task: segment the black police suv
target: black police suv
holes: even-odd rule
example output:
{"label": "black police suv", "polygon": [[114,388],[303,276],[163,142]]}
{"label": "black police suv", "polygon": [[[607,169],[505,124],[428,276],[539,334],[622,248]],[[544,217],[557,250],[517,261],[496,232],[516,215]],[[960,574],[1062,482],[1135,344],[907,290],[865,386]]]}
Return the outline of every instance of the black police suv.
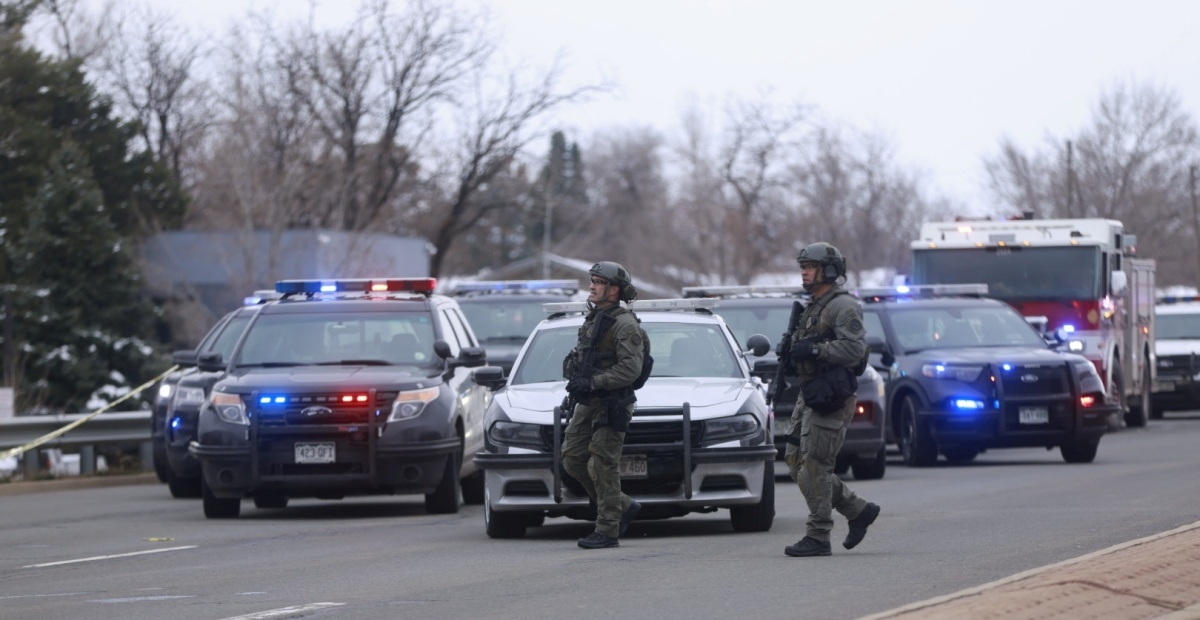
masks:
{"label": "black police suv", "polygon": [[578,280],[517,280],[460,282],[451,291],[486,352],[489,365],[500,366],[508,376],[518,354],[529,335],[543,318],[542,303],[568,302],[581,290]]}
{"label": "black police suv", "polygon": [[[199,353],[219,351],[227,357],[248,320],[247,308],[243,307],[222,316],[201,339],[195,349],[174,351],[171,359],[178,369],[166,375],[158,382],[150,420],[154,469],[160,482],[168,483],[174,497],[199,497],[198,474],[190,477],[195,479],[192,484],[183,483],[178,477],[173,478],[167,453],[168,418],[175,401],[177,386],[182,378],[196,372],[196,358]],[[246,306],[253,306],[262,300],[261,296],[246,297]],[[265,292],[260,290],[257,295]],[[183,448],[186,453],[186,443]]]}
{"label": "black police suv", "polygon": [[1058,447],[1067,463],[1092,462],[1114,406],[1105,404],[1103,383],[1091,362],[1084,357],[1055,350],[1020,314],[1003,302],[985,297],[987,285],[930,285],[856,291],[864,305],[864,321],[872,351],[872,361],[888,379],[887,398],[891,427],[906,465],[932,466],[940,454],[950,461],[969,461],[986,449],[1007,447]]}
{"label": "black police suv", "polygon": [[[718,299],[714,312],[720,314],[733,333],[737,341],[745,345],[752,334],[783,334],[788,324],[793,302],[808,303],[809,297],[801,286],[768,285],[764,286],[734,286],[684,287],[684,297],[714,297]],[[848,427],[835,469],[839,475],[850,469],[857,480],[880,479],[886,472],[886,430],[885,381],[875,369],[869,367],[858,379],[856,412]],[[772,406],[776,420],[791,417],[800,386],[790,383]],[[771,353],[765,356],[750,358],[755,375],[768,382],[774,380],[778,367],[777,355]],[[786,446],[781,424],[776,423],[775,443],[782,460]]]}
{"label": "black police suv", "polygon": [[222,371],[210,372],[197,368],[197,357],[216,353],[226,359],[231,355],[238,340],[260,307],[252,304],[230,312],[213,327],[196,350],[175,352],[173,358],[178,365],[186,366],[186,370],[177,373],[161,422],[155,427],[161,433],[163,453],[166,463],[167,483],[172,496],[178,498],[201,498],[201,474],[199,462],[189,454],[189,445],[196,437],[199,410],[214,383],[225,375]]}
{"label": "black police suv", "polygon": [[468,368],[484,366],[486,357],[454,299],[433,294],[437,281],[431,278],[316,281],[296,280],[277,282],[280,299],[264,302],[228,358],[216,352],[197,357],[199,371],[223,373],[199,410],[197,438],[188,450],[201,463],[204,513],[209,519],[238,517],[242,498],[251,497],[258,508],[282,508],[295,497],[338,499],[348,495],[425,494],[425,508],[432,513],[457,513],[461,497],[476,503],[482,500],[482,476],[477,474],[472,457],[483,445],[481,419],[491,392],[473,383]]}

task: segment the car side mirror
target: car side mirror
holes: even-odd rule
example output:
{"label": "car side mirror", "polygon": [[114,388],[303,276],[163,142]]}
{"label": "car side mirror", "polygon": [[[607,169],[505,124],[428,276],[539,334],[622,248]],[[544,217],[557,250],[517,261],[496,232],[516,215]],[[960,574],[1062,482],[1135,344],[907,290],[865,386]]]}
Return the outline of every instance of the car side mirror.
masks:
{"label": "car side mirror", "polygon": [[771,349],[771,344],[769,340],[766,336],[759,334],[754,334],[748,338],[747,344],[750,353],[757,357],[765,356]]}
{"label": "car side mirror", "polygon": [[890,367],[894,364],[896,360],[894,354],[885,340],[877,336],[868,336],[866,340],[871,353],[879,354],[881,358],[880,361],[883,366]]}
{"label": "car side mirror", "polygon": [[495,366],[484,366],[476,369],[472,373],[472,377],[475,383],[493,391],[497,390],[505,386],[507,381],[502,368]]}
{"label": "car side mirror", "polygon": [[776,359],[762,359],[754,362],[752,369],[752,376],[757,376],[765,382],[768,382],[773,379],[779,368],[779,361]]}
{"label": "car side mirror", "polygon": [[480,347],[464,347],[460,352],[457,363],[463,367],[474,368],[485,366],[487,361],[485,348]]}
{"label": "car side mirror", "polygon": [[439,358],[444,360],[452,357],[452,352],[448,343],[443,340],[436,340],[433,345],[433,351]]}
{"label": "car side mirror", "polygon": [[1128,285],[1127,276],[1124,271],[1115,271],[1111,273],[1111,291],[1113,295],[1120,295],[1124,293]]}
{"label": "car side mirror", "polygon": [[173,352],[171,357],[173,364],[183,367],[194,367],[197,362],[197,350],[178,350]]}
{"label": "car side mirror", "polygon": [[226,365],[221,353],[217,352],[207,352],[196,355],[196,364],[199,370],[203,372],[220,372],[226,369]]}

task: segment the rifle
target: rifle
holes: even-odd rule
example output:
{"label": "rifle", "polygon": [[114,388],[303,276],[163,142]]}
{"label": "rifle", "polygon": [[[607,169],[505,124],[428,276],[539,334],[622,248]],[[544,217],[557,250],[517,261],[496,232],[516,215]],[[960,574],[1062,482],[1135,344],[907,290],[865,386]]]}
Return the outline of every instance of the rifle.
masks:
{"label": "rifle", "polygon": [[[569,381],[578,377],[592,377],[595,373],[595,363],[597,359],[596,349],[600,339],[607,330],[611,323],[615,323],[616,319],[601,310],[599,314],[590,339],[583,351],[574,350],[569,354],[564,367],[564,377]],[[577,396],[568,392],[562,402],[562,410],[565,416],[569,420],[573,413],[578,400]]]}
{"label": "rifle", "polygon": [[783,335],[777,348],[777,353],[779,361],[776,374],[771,383],[767,398],[767,405],[773,406],[779,403],[787,386],[786,375],[793,374],[794,365],[791,358],[791,350],[793,346],[793,336],[805,307],[799,300],[793,302],[788,322],[787,329]]}

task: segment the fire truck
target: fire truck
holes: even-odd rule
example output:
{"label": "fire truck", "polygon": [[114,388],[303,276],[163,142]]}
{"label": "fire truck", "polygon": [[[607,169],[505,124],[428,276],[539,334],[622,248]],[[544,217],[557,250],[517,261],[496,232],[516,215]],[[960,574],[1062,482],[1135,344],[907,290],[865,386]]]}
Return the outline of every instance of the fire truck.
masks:
{"label": "fire truck", "polygon": [[912,243],[912,284],[987,283],[989,296],[1006,301],[1033,323],[1066,340],[1067,349],[1090,359],[1106,383],[1108,399],[1119,406],[1120,416],[1110,421],[1110,426],[1144,426],[1151,413],[1151,393],[1156,374],[1154,337],[1155,261],[1136,258],[1136,236],[1126,233],[1120,221],[1105,219],[1034,219],[1027,214],[1022,219],[932,222],[921,225],[920,238]]}

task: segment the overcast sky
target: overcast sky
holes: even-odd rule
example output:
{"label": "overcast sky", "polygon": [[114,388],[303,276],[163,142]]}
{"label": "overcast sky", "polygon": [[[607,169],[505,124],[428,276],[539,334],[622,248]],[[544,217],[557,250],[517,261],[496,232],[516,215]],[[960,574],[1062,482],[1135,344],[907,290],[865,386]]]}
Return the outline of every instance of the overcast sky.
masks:
{"label": "overcast sky", "polygon": [[[767,88],[781,101],[800,99],[817,107],[822,115],[862,129],[882,131],[890,138],[902,163],[926,170],[932,185],[984,213],[981,156],[994,152],[1000,137],[1008,135],[1024,146],[1037,146],[1048,132],[1061,137],[1085,125],[1100,93],[1122,80],[1146,81],[1173,89],[1194,119],[1200,120],[1200,0],[882,0],[849,2],[830,0],[458,0],[463,7],[487,7],[508,62],[546,66],[558,51],[565,55],[568,81],[578,84],[610,79],[620,87],[614,94],[561,113],[564,126],[578,129],[580,138],[609,125],[652,125],[670,133],[678,128],[681,110],[693,101],[716,111],[729,96],[748,98]],[[249,7],[274,7],[279,15],[307,16],[309,0],[149,0],[151,4],[195,26],[217,32]],[[319,22],[337,23],[350,18],[357,0],[316,0]]]}

